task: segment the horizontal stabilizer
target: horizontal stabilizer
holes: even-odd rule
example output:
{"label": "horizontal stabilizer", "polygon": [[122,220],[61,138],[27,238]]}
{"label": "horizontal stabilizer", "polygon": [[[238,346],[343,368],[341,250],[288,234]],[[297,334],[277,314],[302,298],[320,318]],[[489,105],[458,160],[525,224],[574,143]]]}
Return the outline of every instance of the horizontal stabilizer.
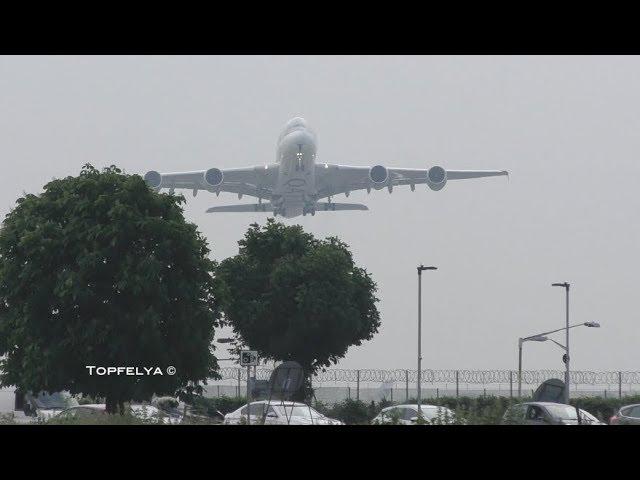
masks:
{"label": "horizontal stabilizer", "polygon": [[211,207],[205,211],[209,213],[216,212],[272,212],[274,207],[270,204],[264,203],[262,204],[248,204],[230,205]]}
{"label": "horizontal stabilizer", "polygon": [[318,202],[316,205],[316,211],[333,211],[358,210],[368,210],[367,206],[362,204],[342,203],[336,203]]}

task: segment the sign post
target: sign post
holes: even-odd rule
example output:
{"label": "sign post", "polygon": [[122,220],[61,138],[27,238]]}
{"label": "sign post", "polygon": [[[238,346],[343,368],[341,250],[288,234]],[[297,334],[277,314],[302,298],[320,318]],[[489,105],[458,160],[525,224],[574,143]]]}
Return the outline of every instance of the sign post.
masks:
{"label": "sign post", "polygon": [[242,350],[240,354],[240,366],[246,366],[247,370],[247,385],[246,389],[247,393],[247,424],[250,425],[251,423],[250,416],[251,418],[251,387],[250,382],[251,366],[257,366],[258,362],[258,356],[257,351],[247,350]]}

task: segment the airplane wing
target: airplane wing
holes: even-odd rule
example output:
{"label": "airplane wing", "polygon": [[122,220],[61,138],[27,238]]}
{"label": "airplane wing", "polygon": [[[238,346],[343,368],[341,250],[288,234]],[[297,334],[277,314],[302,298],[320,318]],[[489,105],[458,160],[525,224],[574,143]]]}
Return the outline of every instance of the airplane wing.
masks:
{"label": "airplane wing", "polygon": [[[274,208],[273,205],[264,203],[260,204],[249,204],[231,205],[215,206],[207,209],[207,213],[230,212],[273,212]],[[328,211],[361,210],[369,210],[366,205],[361,204],[326,202],[318,202],[316,205],[316,211]]]}
{"label": "airplane wing", "polygon": [[150,171],[145,174],[145,180],[149,186],[157,190],[167,188],[172,192],[176,189],[183,189],[192,190],[194,197],[200,189],[215,193],[229,192],[266,199],[270,199],[277,179],[278,171],[278,164],[271,165],[224,169],[213,168],[202,170],[186,172],[160,173],[156,171]]}
{"label": "airplane wing", "polygon": [[352,191],[366,189],[366,190],[387,188],[391,191],[394,186],[409,185],[412,190],[419,184],[426,184],[433,190],[440,190],[450,180],[468,179],[508,175],[508,171],[488,170],[446,170],[438,165],[427,169],[415,169],[384,167],[379,165],[371,167],[367,166],[355,166],[332,164],[316,164],[316,180],[318,187],[318,198],[323,198],[343,193],[348,194]]}

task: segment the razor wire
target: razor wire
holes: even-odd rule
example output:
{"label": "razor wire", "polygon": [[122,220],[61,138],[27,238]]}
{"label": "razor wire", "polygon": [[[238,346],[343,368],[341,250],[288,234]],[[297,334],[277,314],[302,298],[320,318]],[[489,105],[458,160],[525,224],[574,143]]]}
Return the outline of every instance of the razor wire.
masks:
{"label": "razor wire", "polygon": [[[326,369],[315,374],[312,378],[312,383],[326,383],[330,382],[349,383],[365,382],[376,383],[417,383],[417,370],[345,369]],[[518,382],[518,370],[437,370],[427,369],[422,371],[422,382],[426,383],[451,384],[506,384]],[[640,371],[609,371],[605,372],[587,371],[570,371],[570,383],[577,385],[593,385],[640,384]],[[557,378],[564,379],[564,370],[522,370],[522,384],[538,384],[550,378]],[[235,367],[226,367],[219,370],[220,380],[230,380],[247,381],[247,369]],[[273,370],[268,368],[256,368],[256,380],[268,380]]]}

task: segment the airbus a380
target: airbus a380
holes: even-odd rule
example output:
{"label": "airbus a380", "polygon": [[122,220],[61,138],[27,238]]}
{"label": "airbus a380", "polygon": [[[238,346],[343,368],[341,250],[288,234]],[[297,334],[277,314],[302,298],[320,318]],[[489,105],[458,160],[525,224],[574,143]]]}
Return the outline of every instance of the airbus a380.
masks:
{"label": "airbus a380", "polygon": [[167,187],[172,194],[175,189],[189,189],[196,195],[200,189],[215,193],[226,192],[236,193],[239,199],[246,195],[258,198],[258,204],[223,205],[209,208],[206,212],[269,212],[289,218],[309,214],[314,215],[318,211],[357,210],[369,210],[364,204],[332,202],[332,197],[343,193],[348,197],[350,192],[358,190],[379,190],[385,188],[391,193],[396,186],[409,185],[412,191],[420,184],[426,184],[431,190],[440,191],[449,180],[453,180],[508,175],[508,171],[447,170],[440,166],[433,166],[427,169],[397,168],[380,165],[370,166],[356,166],[317,162],[317,137],[303,118],[296,117],[288,121],[277,142],[276,163],[249,167],[222,169],[214,167],[204,170],[171,173],[147,172],[145,178],[148,185],[157,190]]}

